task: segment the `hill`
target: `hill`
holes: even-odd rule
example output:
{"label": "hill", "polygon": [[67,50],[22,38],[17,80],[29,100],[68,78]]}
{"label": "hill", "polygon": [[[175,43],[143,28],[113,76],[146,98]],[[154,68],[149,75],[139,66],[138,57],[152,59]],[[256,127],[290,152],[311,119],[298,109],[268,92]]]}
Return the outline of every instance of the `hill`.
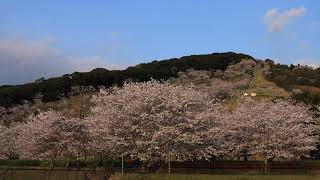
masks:
{"label": "hill", "polygon": [[276,85],[285,89],[288,91],[293,92],[293,98],[297,100],[302,101],[308,104],[320,104],[320,68],[314,68],[307,66],[302,66],[298,65],[296,66],[292,65],[274,64],[273,61],[268,60],[270,65],[270,71],[265,75],[269,80],[274,82]]}
{"label": "hill", "polygon": [[176,77],[179,71],[186,71],[187,69],[204,70],[208,70],[217,69],[224,70],[228,65],[240,62],[241,59],[253,59],[251,56],[229,52],[227,53],[216,53],[205,55],[194,55],[160,61],[153,61],[149,63],[140,64],[136,66],[130,67],[122,71],[116,70],[111,71],[101,68],[94,69],[90,72],[82,73],[76,72],[72,74],[67,74],[61,77],[51,78],[47,80],[40,80],[30,83],[22,85],[10,86],[0,86],[0,106],[9,107],[14,105],[23,103],[26,100],[32,102],[40,94],[43,102],[50,102],[60,100],[66,97],[73,96],[72,87],[81,86],[90,86],[96,89],[100,86],[109,87],[114,85],[121,86],[124,81],[143,81],[150,80],[151,77],[158,80],[162,79],[165,80],[171,77]]}
{"label": "hill", "polygon": [[215,53],[207,55],[198,55],[188,56],[160,61],[154,61],[127,68],[126,70],[120,71],[110,71],[105,69],[99,68],[87,73],[74,73],[46,80],[39,80],[35,82],[22,85],[12,86],[4,86],[0,87],[0,123],[8,125],[13,122],[20,121],[27,116],[31,114],[36,113],[38,109],[44,110],[53,109],[60,111],[69,116],[76,117],[89,115],[90,111],[90,97],[101,87],[121,86],[124,82],[139,81],[147,81],[151,79],[166,80],[178,85],[190,85],[197,89],[205,92],[224,101],[226,105],[232,109],[242,102],[245,96],[251,96],[258,99],[291,98],[310,104],[320,104],[319,81],[320,70],[311,68],[306,66],[292,66],[276,64],[270,60],[263,61],[255,59],[248,55],[228,52],[229,53]]}

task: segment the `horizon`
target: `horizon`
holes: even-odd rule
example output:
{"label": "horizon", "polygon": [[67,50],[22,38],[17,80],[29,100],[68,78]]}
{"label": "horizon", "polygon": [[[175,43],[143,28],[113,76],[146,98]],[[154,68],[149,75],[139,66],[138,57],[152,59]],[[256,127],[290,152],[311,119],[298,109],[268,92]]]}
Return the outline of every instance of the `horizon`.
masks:
{"label": "horizon", "polygon": [[312,1],[295,0],[259,2],[253,1],[238,2],[232,1],[200,1],[196,4],[191,1],[149,1],[143,0],[134,2],[120,1],[97,1],[91,2],[67,1],[31,1],[25,2],[0,0],[0,60],[0,85],[25,84],[41,77],[49,78],[77,72],[88,72],[95,68],[116,69],[124,69],[130,66],[148,62],[191,55],[208,54],[219,52],[232,52],[246,54],[260,60],[271,59],[282,64],[298,64],[319,67],[320,63],[320,44],[318,43],[320,35],[320,13],[317,9],[320,5],[319,1]]}

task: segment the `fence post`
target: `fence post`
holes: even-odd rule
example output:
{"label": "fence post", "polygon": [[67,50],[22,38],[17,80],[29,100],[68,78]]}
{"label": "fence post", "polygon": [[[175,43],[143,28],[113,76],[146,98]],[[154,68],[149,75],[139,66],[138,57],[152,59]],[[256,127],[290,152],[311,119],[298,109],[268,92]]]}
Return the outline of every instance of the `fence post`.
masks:
{"label": "fence post", "polygon": [[124,172],[124,168],[123,155],[122,156],[122,175]]}
{"label": "fence post", "polygon": [[170,154],[170,150],[169,148],[169,152],[168,163],[168,172],[170,175],[171,171],[171,164],[170,157],[171,159]]}

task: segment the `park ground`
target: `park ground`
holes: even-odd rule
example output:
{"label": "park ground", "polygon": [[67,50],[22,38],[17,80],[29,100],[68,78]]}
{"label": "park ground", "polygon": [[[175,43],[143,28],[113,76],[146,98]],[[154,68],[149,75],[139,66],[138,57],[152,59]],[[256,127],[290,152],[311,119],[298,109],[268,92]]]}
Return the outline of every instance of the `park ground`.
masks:
{"label": "park ground", "polygon": [[104,177],[112,173],[110,180],[211,180],[209,179],[216,180],[320,180],[320,161],[290,161],[286,162],[276,161],[270,164],[270,171],[268,175],[264,175],[263,170],[263,162],[259,161],[230,161],[198,162],[172,162],[171,174],[168,174],[168,167],[165,165],[157,170],[147,173],[145,168],[139,166],[135,167],[125,164],[124,169],[124,174],[121,174],[121,164],[117,161],[103,161],[103,166],[95,166],[95,161],[86,161],[79,163],[84,167],[73,167],[74,162],[69,162],[70,166],[66,168],[66,161],[56,161],[56,167],[51,167],[43,166],[43,162],[38,160],[29,161],[15,160],[10,161],[0,161],[0,180],[85,180],[105,180]]}
{"label": "park ground", "polygon": [[[284,175],[272,174],[268,175],[254,174],[238,174],[228,175],[206,174],[167,174],[163,173],[157,174],[150,174],[128,173],[123,174],[119,173],[114,173],[110,178],[110,180],[320,180],[320,174],[296,174],[292,175],[288,174]],[[0,177],[0,179],[11,180],[58,180],[81,180],[85,179],[83,171],[57,171],[49,173],[39,170],[20,170],[11,172],[5,177]],[[96,176],[92,176],[89,180],[103,180],[103,176],[101,173],[97,173]]]}
{"label": "park ground", "polygon": [[111,179],[114,180],[318,180],[320,179],[320,175],[212,175],[190,174],[143,174],[127,174],[123,175],[119,174],[114,174]]}

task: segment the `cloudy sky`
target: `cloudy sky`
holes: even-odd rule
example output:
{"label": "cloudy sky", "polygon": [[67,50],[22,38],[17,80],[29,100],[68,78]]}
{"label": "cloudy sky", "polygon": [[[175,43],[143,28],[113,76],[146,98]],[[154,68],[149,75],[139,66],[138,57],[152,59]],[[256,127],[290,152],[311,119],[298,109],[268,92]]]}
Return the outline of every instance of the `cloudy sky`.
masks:
{"label": "cloudy sky", "polygon": [[30,0],[26,1],[12,0],[0,0],[0,85],[7,84],[19,84],[29,82],[40,77],[52,77],[76,71],[88,71],[96,67],[104,67],[110,69],[122,69],[128,66],[144,62],[187,55],[231,51],[245,53],[260,59],[270,58],[282,63],[291,64],[307,64],[318,67],[320,63],[320,1],[288,0],[270,0],[266,1],[246,0],[241,1],[221,0],[217,1],[207,0],[136,0],[132,1],[116,0],[102,1],[60,0]]}

